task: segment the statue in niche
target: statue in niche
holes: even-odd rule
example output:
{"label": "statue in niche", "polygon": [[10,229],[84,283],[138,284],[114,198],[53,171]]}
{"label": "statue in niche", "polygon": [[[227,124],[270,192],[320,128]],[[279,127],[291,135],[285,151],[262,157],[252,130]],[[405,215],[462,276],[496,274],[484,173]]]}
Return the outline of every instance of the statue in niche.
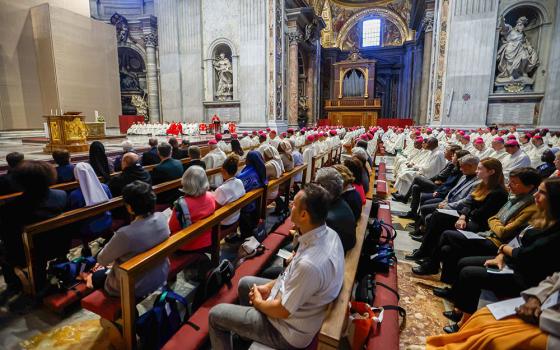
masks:
{"label": "statue in niche", "polygon": [[495,86],[502,87],[509,92],[519,92],[525,89],[526,86],[531,86],[535,83],[531,75],[539,64],[538,54],[525,35],[524,31],[528,21],[526,17],[519,17],[514,28],[505,22],[503,16],[500,19],[499,27],[502,38],[502,42],[497,53],[497,68],[499,72],[495,80]]}
{"label": "statue in niche", "polygon": [[220,101],[233,100],[233,71],[231,61],[226,57],[225,53],[221,52],[217,58],[213,60],[213,66],[216,72],[218,81],[215,97]]}
{"label": "statue in niche", "polygon": [[125,17],[117,13],[114,13],[110,20],[111,24],[115,25],[117,38],[117,42],[120,43],[124,43],[128,40],[129,34],[129,29],[128,22]]}
{"label": "statue in niche", "polygon": [[120,86],[122,91],[139,91],[141,90],[139,80],[135,73],[125,71],[121,71],[120,74]]}

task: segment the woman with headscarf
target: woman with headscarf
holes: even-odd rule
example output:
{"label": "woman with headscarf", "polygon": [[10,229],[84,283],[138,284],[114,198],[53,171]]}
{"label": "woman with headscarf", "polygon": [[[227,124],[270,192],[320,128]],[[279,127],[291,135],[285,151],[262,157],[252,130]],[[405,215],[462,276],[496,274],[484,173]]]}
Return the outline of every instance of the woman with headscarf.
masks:
{"label": "woman with headscarf", "polygon": [[[264,187],[268,183],[264,161],[261,155],[258,151],[248,151],[245,166],[237,176],[243,183],[246,193],[247,193],[255,189]],[[241,209],[239,224],[241,235],[239,238],[245,238],[253,234],[253,231],[257,225],[259,217],[259,209],[257,206],[257,201],[254,201]]]}
{"label": "woman with headscarf", "polygon": [[[94,205],[105,202],[113,197],[107,185],[100,182],[91,165],[87,163],[83,162],[77,164],[74,169],[74,176],[79,183],[80,187],[72,191],[69,196],[68,203],[69,209],[76,209]],[[103,233],[110,229],[112,224],[112,216],[110,210],[103,213],[78,223],[78,227],[79,236],[83,243],[82,255],[88,255],[89,251],[88,247],[88,243],[91,239],[99,237]]]}
{"label": "woman with headscarf", "polygon": [[96,175],[102,177],[104,182],[108,182],[110,179],[110,175],[111,171],[109,167],[109,164],[104,146],[101,142],[95,141],[90,145],[89,154],[89,162],[95,172]]}
{"label": "woman with headscarf", "polygon": [[[284,167],[279,153],[273,146],[269,146],[264,149],[264,157],[265,163],[266,175],[269,180],[273,179],[277,179],[281,176],[284,171]],[[279,186],[277,186],[268,189],[267,200],[275,199],[278,195]]]}
{"label": "woman with headscarf", "polygon": [[294,167],[294,159],[292,155],[292,147],[289,141],[285,139],[280,142],[278,146],[278,150],[284,169],[284,171],[291,171]]}

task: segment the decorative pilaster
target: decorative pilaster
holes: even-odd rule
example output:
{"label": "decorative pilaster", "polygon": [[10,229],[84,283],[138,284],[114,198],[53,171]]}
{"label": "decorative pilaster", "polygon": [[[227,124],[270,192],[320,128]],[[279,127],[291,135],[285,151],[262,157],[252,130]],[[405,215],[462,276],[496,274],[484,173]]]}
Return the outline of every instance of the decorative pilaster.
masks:
{"label": "decorative pilaster", "polygon": [[314,119],[316,111],[315,110],[315,104],[314,102],[316,98],[315,94],[316,78],[316,59],[317,55],[316,51],[311,51],[308,56],[307,79],[306,87],[307,105],[308,106],[307,113],[307,125],[314,125],[315,120]]}
{"label": "decorative pilaster", "polygon": [[157,34],[152,32],[144,35],[144,41],[146,49],[146,56],[147,60],[146,65],[147,75],[146,73],[148,92],[148,98],[149,116],[151,122],[160,122],[158,82],[157,61],[156,53],[157,41]]}
{"label": "decorative pilaster", "polygon": [[298,45],[303,40],[303,36],[300,30],[294,26],[288,29],[287,36],[289,43],[288,81],[289,90],[288,109],[288,125],[291,127],[298,127]]}
{"label": "decorative pilaster", "polygon": [[427,12],[423,20],[424,34],[423,56],[422,65],[422,74],[420,90],[420,99],[419,122],[420,126],[426,124],[428,109],[428,102],[429,82],[431,73],[432,59],[432,40],[433,36],[434,12]]}

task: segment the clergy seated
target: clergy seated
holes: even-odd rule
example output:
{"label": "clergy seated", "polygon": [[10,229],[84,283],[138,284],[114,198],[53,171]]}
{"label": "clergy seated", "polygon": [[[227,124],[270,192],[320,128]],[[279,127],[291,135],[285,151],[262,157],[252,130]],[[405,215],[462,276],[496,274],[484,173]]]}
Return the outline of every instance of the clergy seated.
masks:
{"label": "clergy seated", "polygon": [[[216,139],[208,141],[208,146],[209,150],[208,154],[201,159],[205,163],[206,169],[210,169],[217,168],[221,167],[227,156],[219,147],[218,149],[218,143]],[[223,180],[221,174],[218,174],[210,176],[209,181],[211,189],[215,189],[222,184]]]}
{"label": "clergy seated", "polygon": [[386,152],[393,154],[400,153],[404,147],[405,139],[405,135],[402,128],[398,128],[396,132],[390,136],[384,144]]}
{"label": "clergy seated", "polygon": [[504,168],[504,175],[507,180],[511,171],[518,168],[527,167],[531,167],[531,161],[528,155],[523,152],[520,148],[519,143],[515,140],[510,140],[506,142],[505,146],[506,152],[509,154],[502,161]]}
{"label": "clergy seated", "polygon": [[405,169],[409,167],[407,166],[423,161],[429,153],[426,149],[426,142],[421,136],[417,136],[412,144],[412,149],[409,150],[400,155],[397,155],[393,164],[393,174],[395,177],[400,173],[401,169]]}
{"label": "clergy seated", "polygon": [[427,140],[426,149],[429,152],[424,161],[408,165],[398,174],[394,185],[399,193],[406,193],[409,189],[415,176],[420,175],[430,178],[438,174],[445,166],[447,162],[442,151],[438,148],[438,142],[436,138],[432,137]]}

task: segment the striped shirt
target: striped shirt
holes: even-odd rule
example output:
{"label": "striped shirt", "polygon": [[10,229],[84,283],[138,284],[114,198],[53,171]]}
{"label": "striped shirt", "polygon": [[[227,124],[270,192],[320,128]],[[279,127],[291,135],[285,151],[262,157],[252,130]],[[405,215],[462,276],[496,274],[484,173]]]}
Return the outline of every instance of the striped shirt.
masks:
{"label": "striped shirt", "polygon": [[281,334],[285,340],[293,346],[299,348],[304,348],[310,344],[316,334],[320,329],[325,317],[328,306],[338,295],[342,286],[344,274],[344,253],[342,244],[336,232],[325,225],[323,225],[299,236],[299,247],[293,259],[284,272],[275,282],[268,300],[280,299],[283,306],[291,315],[285,319],[268,318],[270,322]]}

